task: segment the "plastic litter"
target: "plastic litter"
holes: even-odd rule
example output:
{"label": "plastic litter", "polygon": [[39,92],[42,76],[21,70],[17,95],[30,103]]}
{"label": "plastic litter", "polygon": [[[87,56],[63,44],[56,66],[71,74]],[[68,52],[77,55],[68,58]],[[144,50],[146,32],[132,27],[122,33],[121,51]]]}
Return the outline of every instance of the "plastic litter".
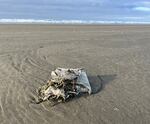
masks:
{"label": "plastic litter", "polygon": [[47,83],[39,88],[37,92],[38,94],[38,103],[48,100],[56,101],[58,102],[62,102],[79,95],[83,93],[86,93],[91,94],[91,87],[86,73],[84,69],[79,68],[75,69],[69,68],[57,68],[57,69],[51,72],[51,79],[47,81]]}

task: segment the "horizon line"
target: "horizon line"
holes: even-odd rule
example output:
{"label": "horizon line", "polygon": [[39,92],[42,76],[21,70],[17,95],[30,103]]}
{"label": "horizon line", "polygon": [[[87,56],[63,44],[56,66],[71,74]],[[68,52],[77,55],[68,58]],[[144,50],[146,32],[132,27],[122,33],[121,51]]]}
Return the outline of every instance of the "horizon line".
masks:
{"label": "horizon line", "polygon": [[15,24],[25,23],[29,24],[27,23],[31,24],[29,23],[33,24],[35,23],[39,24],[37,23],[42,24],[150,24],[150,22],[148,21],[120,21],[122,20],[113,21],[103,20],[105,21],[99,20],[62,20],[46,19],[7,19],[3,18],[5,19],[0,19],[0,24],[4,24],[7,23],[5,24],[14,23],[12,24],[16,23]]}

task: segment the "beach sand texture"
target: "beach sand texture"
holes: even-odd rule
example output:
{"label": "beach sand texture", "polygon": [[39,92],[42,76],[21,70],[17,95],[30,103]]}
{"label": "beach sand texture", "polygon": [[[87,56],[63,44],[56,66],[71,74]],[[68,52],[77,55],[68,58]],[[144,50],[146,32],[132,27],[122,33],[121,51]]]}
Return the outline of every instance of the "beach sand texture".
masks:
{"label": "beach sand texture", "polygon": [[[115,25],[117,26],[109,25],[77,25],[41,25],[35,24],[9,25],[0,25],[0,124],[78,124],[150,124],[150,26],[146,25],[136,26],[138,25]],[[36,105],[32,103],[33,99],[37,98],[36,93],[36,89],[45,83],[50,77],[50,72],[57,67],[81,67],[85,68],[88,74],[93,92],[93,94],[89,96],[84,96],[66,103],[59,104],[53,107],[50,106],[48,102]]]}

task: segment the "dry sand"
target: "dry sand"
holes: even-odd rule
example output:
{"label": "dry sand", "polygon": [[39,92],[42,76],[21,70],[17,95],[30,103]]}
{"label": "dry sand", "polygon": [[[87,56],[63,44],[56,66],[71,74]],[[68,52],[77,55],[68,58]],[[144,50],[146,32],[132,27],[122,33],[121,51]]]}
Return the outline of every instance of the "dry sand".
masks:
{"label": "dry sand", "polygon": [[[101,26],[96,25],[92,26],[50,25],[0,25],[0,124],[134,124],[150,124],[150,26],[139,26],[133,25],[127,26],[113,26],[109,25]],[[48,102],[36,105],[31,102],[36,96],[36,89],[49,79],[50,72],[57,67],[83,67],[87,70],[93,91],[92,96],[81,97],[67,103],[59,104],[51,108]],[[97,77],[101,77],[102,81]],[[104,86],[101,88],[101,83]]]}

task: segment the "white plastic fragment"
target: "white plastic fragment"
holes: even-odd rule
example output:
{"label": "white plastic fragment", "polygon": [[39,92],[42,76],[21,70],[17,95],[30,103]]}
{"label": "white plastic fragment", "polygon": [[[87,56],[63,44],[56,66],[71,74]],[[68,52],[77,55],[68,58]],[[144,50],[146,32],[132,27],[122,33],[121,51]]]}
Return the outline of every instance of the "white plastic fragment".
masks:
{"label": "white plastic fragment", "polygon": [[82,70],[80,76],[79,74],[79,78],[77,80],[77,84],[79,84],[85,87],[83,88],[85,89],[83,91],[81,91],[79,92],[84,92],[84,91],[85,90],[86,93],[87,91],[90,95],[91,93],[91,87],[86,73],[84,70]]}

